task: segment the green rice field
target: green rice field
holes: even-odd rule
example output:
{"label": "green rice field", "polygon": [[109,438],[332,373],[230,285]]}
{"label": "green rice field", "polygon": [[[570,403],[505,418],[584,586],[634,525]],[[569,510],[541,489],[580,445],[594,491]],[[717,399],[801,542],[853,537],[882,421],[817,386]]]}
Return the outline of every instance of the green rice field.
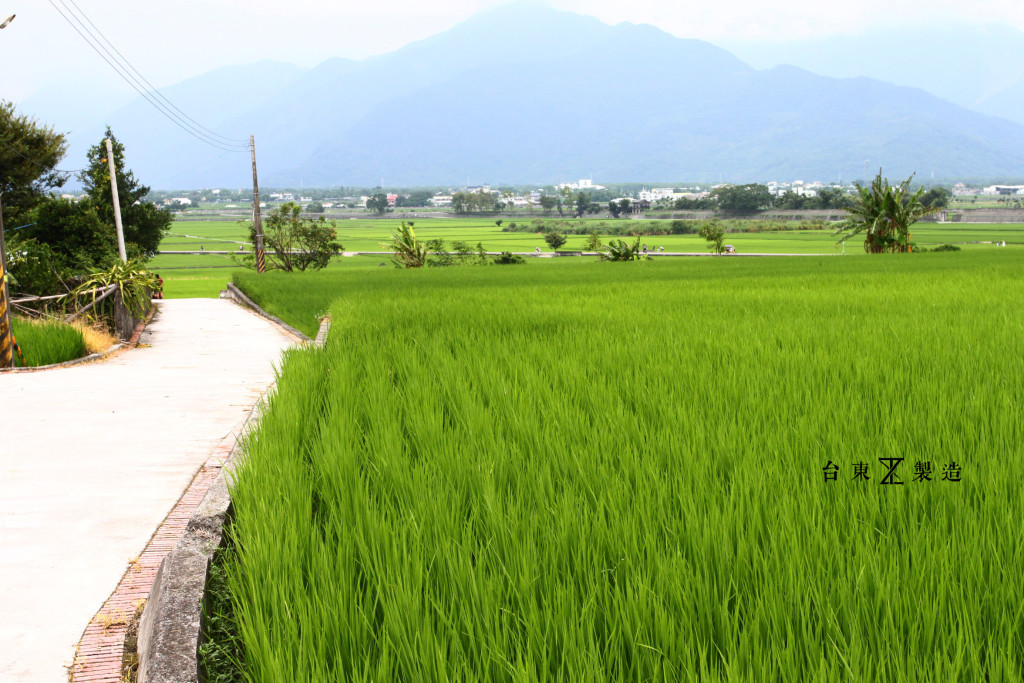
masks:
{"label": "green rice field", "polygon": [[330,310],[334,323],[325,347],[287,354],[269,408],[248,440],[233,489],[232,546],[224,565],[247,679],[255,681],[1018,681],[1024,674],[1024,502],[1021,481],[1024,452],[1024,261],[1011,249],[864,258],[671,259],[623,264],[560,258],[557,266],[331,270],[301,275],[237,275],[236,283],[267,308],[308,332],[317,314]]}
{"label": "green rice field", "polygon": [[38,321],[15,317],[11,321],[14,335],[22,351],[24,362],[15,354],[15,366],[36,367],[59,363],[80,358],[86,355],[86,346],[81,332],[72,326],[54,320]]}
{"label": "green rice field", "polygon": [[[164,293],[167,298],[216,297],[230,279],[232,271],[241,268],[234,255],[241,245],[247,253],[252,250],[244,225],[229,221],[182,221],[173,223],[161,246],[163,252],[192,252],[203,248],[204,254],[160,253],[149,264],[165,280]],[[450,249],[453,241],[462,240],[474,247],[479,242],[490,252],[505,251],[532,252],[538,247],[545,251],[549,249],[539,234],[501,231],[493,219],[467,218],[415,219],[417,236],[422,240],[443,239]],[[848,255],[864,255],[861,245],[847,244],[845,249],[836,246],[831,230],[794,230],[778,232],[739,232],[726,234],[726,241],[740,253]],[[912,234],[921,247],[928,248],[947,243],[959,244],[965,250],[991,251],[995,241],[1006,241],[1008,250],[1024,249],[1024,224],[945,224],[923,223],[916,226]],[[401,221],[390,219],[337,220],[340,242],[348,252],[387,250],[392,232],[398,228]],[[660,245],[667,251],[708,253],[707,242],[695,235],[666,235],[641,238],[652,252]],[[328,269],[363,270],[379,265],[387,257],[365,256],[336,258]],[[583,225],[629,226],[631,220],[582,220]],[[564,251],[581,250],[586,237],[570,234]],[[513,222],[529,222],[533,217],[504,217],[503,226]],[[233,254],[204,253],[227,250]]]}

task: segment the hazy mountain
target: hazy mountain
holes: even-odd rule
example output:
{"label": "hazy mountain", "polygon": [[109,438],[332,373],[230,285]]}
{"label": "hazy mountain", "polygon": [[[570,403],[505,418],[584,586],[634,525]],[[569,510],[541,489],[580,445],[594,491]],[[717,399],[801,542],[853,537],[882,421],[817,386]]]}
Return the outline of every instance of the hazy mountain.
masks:
{"label": "hazy mountain", "polygon": [[870,77],[896,84],[922,88],[944,99],[978,111],[1024,123],[1024,32],[1005,25],[976,26],[962,25],[955,28],[938,29],[923,27],[874,32],[854,37],[831,37],[817,40],[785,43],[728,43],[728,47],[741,58],[759,69],[785,64],[798,66],[822,75],[845,78],[860,76]]}
{"label": "hazy mountain", "polygon": [[[703,41],[679,39],[648,25],[606,25],[593,19],[526,2],[486,10],[450,30],[385,55],[360,61],[331,59],[310,70],[269,62],[218,70],[163,90],[170,100],[215,133],[239,141],[255,134],[261,181],[266,185],[375,185],[383,177],[386,185],[553,182],[591,176],[598,180],[768,180],[860,178],[882,166],[891,177],[1024,176],[1024,126],[972,112],[920,90],[863,78],[831,78],[790,66],[757,71],[727,51]],[[106,118],[126,146],[129,164],[144,181],[156,187],[246,186],[252,181],[248,153],[215,149],[192,139],[140,99]],[[1009,90],[996,88],[978,101],[999,104]]]}

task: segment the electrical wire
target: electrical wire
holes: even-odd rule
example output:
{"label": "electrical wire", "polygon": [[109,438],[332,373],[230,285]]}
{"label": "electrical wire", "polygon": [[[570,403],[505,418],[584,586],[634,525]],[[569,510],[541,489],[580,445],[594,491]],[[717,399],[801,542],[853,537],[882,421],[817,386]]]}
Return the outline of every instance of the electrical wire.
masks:
{"label": "electrical wire", "polygon": [[71,175],[85,171],[86,169],[78,169],[70,170],[64,169],[50,168],[25,155],[17,149],[0,139],[0,145],[27,161],[31,164],[47,172],[65,173]]}
{"label": "electrical wire", "polygon": [[225,152],[225,153],[191,168],[159,181],[152,184],[155,186],[160,186],[167,182],[174,180],[184,175],[209,165],[233,152]]}
{"label": "electrical wire", "polygon": [[[248,150],[248,144],[224,143],[209,136],[191,125],[149,94],[145,89],[117,59],[107,50],[101,44],[97,46],[96,39],[80,19],[72,13],[70,9],[65,6],[66,14],[54,0],[49,0],[50,4],[108,65],[116,71],[126,82],[170,121],[187,133],[199,140],[211,146],[226,152],[235,152],[240,153]],[[57,1],[63,4],[62,0]]]}
{"label": "electrical wire", "polygon": [[[110,41],[73,0],[66,0],[75,8],[80,16],[94,29],[96,33],[116,54],[122,63],[126,66],[144,83],[148,86],[150,92],[175,111],[190,122],[210,135],[221,140],[226,144],[234,145],[239,144],[248,147],[248,141],[243,139],[230,138],[219,134],[207,128],[189,116],[168,99],[139,72],[131,63]],[[65,0],[58,0],[67,8]]]}

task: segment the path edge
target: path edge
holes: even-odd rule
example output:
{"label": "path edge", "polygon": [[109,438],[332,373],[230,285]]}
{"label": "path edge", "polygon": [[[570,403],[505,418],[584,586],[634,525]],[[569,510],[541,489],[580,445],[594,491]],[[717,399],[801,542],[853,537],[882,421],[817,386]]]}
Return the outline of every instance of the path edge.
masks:
{"label": "path edge", "polygon": [[[198,650],[202,637],[204,621],[203,609],[210,565],[215,552],[223,543],[224,525],[230,514],[231,503],[228,480],[234,474],[237,455],[249,427],[266,407],[267,393],[255,407],[232,444],[220,471],[190,519],[182,537],[162,561],[157,572],[139,624],[137,647],[139,662],[137,683],[176,681],[198,682],[202,680],[198,658]],[[330,318],[324,318],[313,346],[322,347],[330,327]]]}
{"label": "path edge", "polygon": [[257,304],[239,289],[233,282],[228,282],[226,289],[226,297],[233,300],[244,307],[249,308],[257,314],[280,326],[304,342],[309,343],[315,341],[307,335],[296,329],[277,317],[270,314]]}

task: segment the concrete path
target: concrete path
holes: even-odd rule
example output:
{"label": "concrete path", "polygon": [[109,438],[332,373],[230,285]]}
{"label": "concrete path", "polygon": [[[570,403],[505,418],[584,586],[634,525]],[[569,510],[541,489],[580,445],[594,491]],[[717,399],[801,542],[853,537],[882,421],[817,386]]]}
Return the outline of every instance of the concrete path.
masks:
{"label": "concrete path", "polygon": [[0,374],[0,681],[66,682],[75,647],[86,625],[114,589],[130,561],[137,556],[218,443],[234,429],[272,382],[283,350],[295,341],[265,320],[226,300],[191,299],[159,301],[159,312],[139,343],[151,345],[120,353],[105,362],[32,373]]}

